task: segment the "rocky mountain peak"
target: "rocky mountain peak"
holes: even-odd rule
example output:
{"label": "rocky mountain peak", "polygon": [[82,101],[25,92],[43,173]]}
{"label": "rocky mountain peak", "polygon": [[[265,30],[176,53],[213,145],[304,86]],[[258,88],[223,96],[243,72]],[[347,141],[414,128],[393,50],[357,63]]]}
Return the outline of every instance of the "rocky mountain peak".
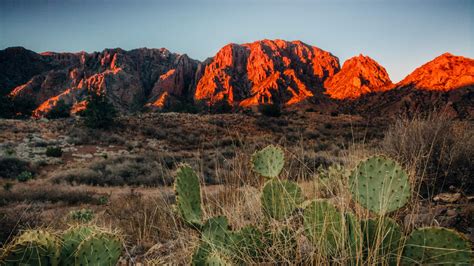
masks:
{"label": "rocky mountain peak", "polygon": [[325,84],[326,92],[331,98],[338,99],[354,99],[360,97],[361,95],[373,92],[385,91],[393,87],[393,85],[385,68],[383,67],[370,57],[361,54],[351,58],[344,62],[342,69],[338,73],[326,80]]}
{"label": "rocky mountain peak", "polygon": [[240,45],[236,44],[230,44],[223,47],[206,67],[202,76],[196,86],[195,100],[204,101],[211,105],[218,102],[225,101],[232,105],[239,105],[245,107],[266,103],[278,102],[288,105],[296,103],[314,95],[315,91],[321,91],[324,80],[339,70],[339,63],[338,58],[327,52],[299,41],[290,42],[281,40],[264,40]]}
{"label": "rocky mountain peak", "polygon": [[416,89],[435,91],[447,91],[474,85],[474,60],[469,58],[454,55],[450,53],[445,53],[418,68],[396,85],[400,88],[409,87]]}

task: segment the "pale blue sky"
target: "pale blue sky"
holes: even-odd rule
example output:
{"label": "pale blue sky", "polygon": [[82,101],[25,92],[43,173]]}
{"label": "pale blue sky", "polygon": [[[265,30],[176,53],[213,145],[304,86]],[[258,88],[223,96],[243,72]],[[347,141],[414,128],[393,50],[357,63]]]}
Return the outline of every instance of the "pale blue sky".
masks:
{"label": "pale blue sky", "polygon": [[264,39],[300,40],[328,51],[339,57],[341,64],[349,57],[362,53],[372,57],[385,67],[394,81],[398,81],[422,64],[445,52],[474,58],[474,29],[473,24],[474,0],[402,0],[398,1],[380,0],[242,0],[117,0],[0,0],[0,49],[12,46],[23,46],[36,52],[49,51],[98,51],[108,48],[120,47],[127,50],[142,47],[156,48],[165,47],[174,52],[187,54],[193,58],[201,60],[214,55],[221,47],[230,42],[241,43]]}

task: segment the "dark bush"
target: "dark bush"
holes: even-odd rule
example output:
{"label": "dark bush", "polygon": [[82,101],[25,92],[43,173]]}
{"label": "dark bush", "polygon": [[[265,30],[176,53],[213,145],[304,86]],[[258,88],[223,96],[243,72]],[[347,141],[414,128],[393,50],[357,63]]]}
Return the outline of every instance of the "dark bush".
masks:
{"label": "dark bush", "polygon": [[233,108],[231,104],[226,100],[222,100],[209,106],[209,112],[213,114],[230,113],[233,111]]}
{"label": "dark bush", "polygon": [[61,147],[48,147],[46,151],[46,156],[51,157],[61,157],[63,152],[62,151]]}
{"label": "dark bush", "polygon": [[268,117],[279,117],[282,115],[281,110],[281,106],[279,103],[275,102],[276,103],[265,104],[259,105],[258,109],[261,114]]}
{"label": "dark bush", "polygon": [[66,118],[70,116],[70,114],[71,106],[66,104],[63,100],[59,100],[56,105],[46,116],[47,118],[51,119]]}
{"label": "dark bush", "polygon": [[11,157],[0,157],[0,178],[3,178],[16,179],[22,172],[31,170],[28,162],[22,160],[17,158]]}
{"label": "dark bush", "polygon": [[24,171],[20,173],[16,178],[19,182],[26,182],[32,179],[33,179],[33,174],[31,172],[27,171]]}
{"label": "dark bush", "polygon": [[165,105],[165,107],[161,110],[164,112],[169,112],[186,113],[190,113],[195,114],[200,112],[200,111],[199,107],[189,102],[177,101],[170,104]]}
{"label": "dark bush", "polygon": [[0,118],[25,118],[30,117],[32,113],[36,106],[32,98],[31,97],[17,96],[19,97],[0,96]]}
{"label": "dark bush", "polygon": [[81,115],[83,115],[85,120],[85,126],[92,128],[108,128],[113,125],[116,117],[116,111],[112,104],[108,102],[107,98],[106,98],[105,94],[101,94],[91,93],[87,100],[87,108],[83,111]]}
{"label": "dark bush", "polygon": [[5,96],[0,96],[0,118],[12,118],[14,115],[12,111],[13,111],[13,106],[11,101],[9,97]]}

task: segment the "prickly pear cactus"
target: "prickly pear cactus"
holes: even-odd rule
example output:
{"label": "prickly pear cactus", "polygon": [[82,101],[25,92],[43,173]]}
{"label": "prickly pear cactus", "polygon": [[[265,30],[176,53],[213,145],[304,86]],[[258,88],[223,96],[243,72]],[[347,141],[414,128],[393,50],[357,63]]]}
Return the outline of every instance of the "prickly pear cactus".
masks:
{"label": "prickly pear cactus", "polygon": [[225,216],[216,216],[218,217],[213,217],[207,220],[204,224],[202,228],[202,240],[207,243],[220,247],[224,247],[228,243],[229,239],[229,234],[228,227],[229,227],[227,219]]}
{"label": "prickly pear cactus", "polygon": [[361,228],[361,223],[353,213],[349,212],[345,214],[345,221],[348,235],[347,240],[348,244],[347,248],[349,256],[349,260],[351,265],[362,265],[361,256],[363,248],[363,236]]}
{"label": "prickly pear cactus", "polygon": [[204,223],[202,227],[201,238],[201,243],[195,251],[192,258],[192,265],[206,265],[208,259],[211,253],[216,252],[227,253],[230,241],[230,234],[231,234],[228,230],[228,222],[226,216],[217,216],[209,219]]}
{"label": "prickly pear cactus", "polygon": [[59,241],[55,236],[48,232],[41,230],[28,230],[15,239],[13,243],[8,246],[0,258],[0,264],[11,265],[58,265],[59,249]]}
{"label": "prickly pear cactus", "polygon": [[232,265],[228,261],[223,255],[216,252],[217,253],[208,254],[210,255],[206,258],[205,265],[208,266],[223,266]]}
{"label": "prickly pear cactus", "polygon": [[270,145],[265,148],[261,150],[254,153],[251,160],[252,166],[253,171],[265,177],[269,178],[273,178],[278,176],[283,168],[284,164],[284,154],[281,148],[271,145]]}
{"label": "prickly pear cactus", "polygon": [[411,194],[411,188],[407,174],[396,161],[380,156],[373,156],[364,161],[360,162],[356,168],[352,172],[349,178],[350,189],[354,199],[364,207],[379,214],[385,214],[396,210],[402,207],[409,201]]}
{"label": "prickly pear cactus", "polygon": [[176,202],[178,211],[179,213],[186,222],[194,226],[200,226],[202,217],[201,200],[201,195],[200,188],[199,179],[195,172],[187,165],[182,165],[178,170],[175,183]]}
{"label": "prickly pear cactus", "polygon": [[209,255],[212,251],[212,248],[210,244],[209,243],[201,242],[194,252],[192,258],[191,265],[205,265],[207,259]]}
{"label": "prickly pear cactus", "polygon": [[78,247],[74,255],[75,259],[75,265],[116,265],[119,259],[121,254],[122,246],[120,239],[116,236],[112,234],[105,232],[99,232],[91,235],[82,241]]}
{"label": "prickly pear cactus", "polygon": [[265,185],[261,196],[262,206],[264,213],[272,218],[280,221],[285,219],[292,214],[299,204],[303,202],[304,198],[303,198],[301,189],[297,183],[291,181],[275,179],[270,179],[272,180],[267,181]]}
{"label": "prickly pear cactus", "polygon": [[62,241],[60,257],[60,261],[61,265],[74,265],[75,259],[74,255],[77,249],[81,242],[91,235],[96,232],[95,228],[87,226],[76,226],[70,228],[63,233],[62,237]]}
{"label": "prickly pear cactus", "polygon": [[364,249],[367,256],[371,256],[370,260],[370,264],[388,264],[392,265],[397,263],[397,259],[399,256],[401,245],[402,233],[399,225],[393,219],[386,217],[382,218],[374,219],[369,219],[361,222],[364,244]]}
{"label": "prickly pear cactus", "polygon": [[344,219],[343,214],[336,209],[332,204],[325,200],[313,200],[304,210],[303,218],[305,233],[316,248],[321,252],[328,255],[335,254],[339,248],[344,246],[345,237],[346,233],[344,229]]}
{"label": "prickly pear cactus", "polygon": [[[240,230],[232,233],[230,247],[233,252],[236,259],[247,258],[249,257],[252,258],[252,263],[258,261],[259,257],[263,254],[265,246],[263,242],[263,233],[254,226],[246,226]],[[243,260],[242,263],[246,263]]]}
{"label": "prickly pear cactus", "polygon": [[437,227],[427,227],[415,230],[409,235],[403,251],[402,262],[403,265],[432,265],[474,265],[474,262],[469,241],[455,231],[449,229]]}

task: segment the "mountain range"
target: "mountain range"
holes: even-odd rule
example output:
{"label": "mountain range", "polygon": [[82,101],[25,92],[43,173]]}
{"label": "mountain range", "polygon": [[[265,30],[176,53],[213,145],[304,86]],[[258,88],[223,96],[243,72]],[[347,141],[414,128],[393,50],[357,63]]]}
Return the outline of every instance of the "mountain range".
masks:
{"label": "mountain range", "polygon": [[27,99],[32,102],[32,116],[37,117],[45,116],[61,103],[68,105],[73,113],[86,108],[85,98],[91,93],[104,93],[113,105],[121,112],[128,112],[145,108],[152,109],[170,109],[174,106],[182,104],[213,106],[224,103],[234,108],[249,108],[263,104],[277,103],[283,106],[297,106],[303,103],[313,104],[315,108],[338,110],[342,112],[357,113],[372,115],[408,113],[443,108],[458,117],[474,118],[474,59],[445,53],[418,68],[401,81],[395,84],[391,80],[385,68],[368,56],[359,55],[345,61],[341,68],[338,58],[331,53],[299,41],[262,40],[251,43],[226,45],[213,57],[201,62],[165,49],[153,49],[143,48],[127,51],[120,49],[106,49],[101,52],[57,53],[53,52],[37,53],[21,47],[12,47],[0,51],[0,94],[10,100]]}

